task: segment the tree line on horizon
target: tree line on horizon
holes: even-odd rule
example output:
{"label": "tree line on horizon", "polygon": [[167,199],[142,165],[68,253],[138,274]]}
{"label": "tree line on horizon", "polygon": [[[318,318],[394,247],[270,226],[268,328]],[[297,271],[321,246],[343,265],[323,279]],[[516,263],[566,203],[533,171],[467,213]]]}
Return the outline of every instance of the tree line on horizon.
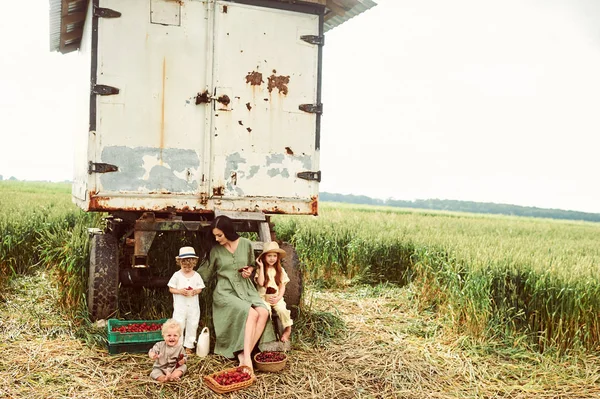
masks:
{"label": "tree line on horizon", "polygon": [[439,210],[472,213],[489,214],[495,214],[515,216],[543,218],[600,222],[600,214],[576,211],[556,209],[532,207],[507,204],[454,200],[428,199],[419,199],[410,201],[406,200],[384,199],[373,198],[362,195],[344,194],[321,192],[319,196],[319,201],[335,202],[396,207],[432,210]]}

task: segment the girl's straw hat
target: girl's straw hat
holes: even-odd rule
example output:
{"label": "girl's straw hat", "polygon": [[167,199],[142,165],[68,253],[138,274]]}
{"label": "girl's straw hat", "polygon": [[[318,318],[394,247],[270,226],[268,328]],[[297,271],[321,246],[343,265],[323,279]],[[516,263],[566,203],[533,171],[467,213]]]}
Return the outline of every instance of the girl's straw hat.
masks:
{"label": "girl's straw hat", "polygon": [[276,253],[280,254],[285,257],[286,253],[283,249],[279,248],[279,246],[276,242],[272,241],[270,242],[265,242],[264,244],[262,253],[258,256],[260,257],[268,253]]}
{"label": "girl's straw hat", "polygon": [[190,246],[185,246],[187,247],[181,247],[179,251],[179,255],[175,258],[179,259],[194,258],[198,259],[198,257],[195,252],[194,248]]}

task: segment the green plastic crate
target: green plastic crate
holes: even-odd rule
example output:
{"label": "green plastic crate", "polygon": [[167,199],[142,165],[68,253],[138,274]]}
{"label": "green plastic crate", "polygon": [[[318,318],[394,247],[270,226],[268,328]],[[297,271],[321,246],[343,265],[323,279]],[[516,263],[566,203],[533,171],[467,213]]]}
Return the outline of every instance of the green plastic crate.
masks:
{"label": "green plastic crate", "polygon": [[155,342],[140,342],[138,343],[122,343],[108,344],[108,352],[112,355],[122,353],[146,353],[154,346]]}
{"label": "green plastic crate", "polygon": [[143,343],[150,342],[154,343],[163,340],[162,331],[158,330],[149,332],[135,332],[127,333],[113,332],[111,328],[134,324],[140,324],[144,323],[151,324],[163,324],[169,319],[151,320],[127,320],[109,319],[107,324],[108,334],[108,344],[127,343]]}

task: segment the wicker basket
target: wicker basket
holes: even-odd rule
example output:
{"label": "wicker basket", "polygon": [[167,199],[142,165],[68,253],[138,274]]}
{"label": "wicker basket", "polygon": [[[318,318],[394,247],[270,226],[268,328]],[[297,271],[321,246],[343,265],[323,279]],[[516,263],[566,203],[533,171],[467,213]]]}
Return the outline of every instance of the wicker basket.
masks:
{"label": "wicker basket", "polygon": [[257,356],[261,353],[260,352],[254,355],[254,361],[258,370],[268,372],[276,372],[280,371],[285,368],[287,361],[287,355],[283,354],[284,355],[284,359],[280,361],[276,362],[261,362],[257,360]]}
{"label": "wicker basket", "polygon": [[[204,377],[204,382],[210,389],[219,394],[232,392],[238,390],[245,388],[253,384],[256,378],[248,366],[240,366],[222,370],[209,375]],[[240,368],[244,369],[251,374],[251,379],[241,382],[228,385],[222,385],[218,383],[215,379],[216,376],[222,373],[229,371],[234,371]]]}

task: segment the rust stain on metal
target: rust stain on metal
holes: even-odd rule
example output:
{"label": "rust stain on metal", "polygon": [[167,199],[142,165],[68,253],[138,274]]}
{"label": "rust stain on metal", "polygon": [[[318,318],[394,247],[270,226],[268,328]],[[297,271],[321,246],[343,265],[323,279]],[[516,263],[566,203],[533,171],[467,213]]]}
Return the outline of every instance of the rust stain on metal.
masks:
{"label": "rust stain on metal", "polygon": [[255,71],[248,73],[245,78],[246,78],[246,83],[250,83],[253,86],[258,86],[265,82],[264,81],[262,77],[262,73]]}
{"label": "rust stain on metal", "polygon": [[223,9],[223,13],[227,13],[228,11],[228,6],[226,5],[224,5],[222,11]]}
{"label": "rust stain on metal", "polygon": [[276,206],[266,209],[266,213],[275,214],[286,214],[288,213],[284,210],[280,209]]}
{"label": "rust stain on metal", "polygon": [[278,76],[274,74],[268,77],[268,83],[267,88],[270,93],[274,88],[278,88],[280,94],[287,95],[288,91],[288,85],[290,80],[290,76]]}
{"label": "rust stain on metal", "polygon": [[217,187],[213,187],[213,196],[223,196],[224,194],[224,188],[223,186],[219,186]]}
{"label": "rust stain on metal", "polygon": [[209,100],[209,95],[207,90],[203,91],[205,92],[199,93],[197,94],[195,102],[196,105],[207,103],[211,100]]}
{"label": "rust stain on metal", "polygon": [[252,132],[252,129],[248,127],[246,130],[250,133]]}
{"label": "rust stain on metal", "polygon": [[200,193],[200,204],[204,206],[206,206],[208,203],[208,194],[204,192]]}
{"label": "rust stain on metal", "polygon": [[311,214],[314,215],[318,215],[318,196],[312,196],[311,199],[310,204]]}
{"label": "rust stain on metal", "polygon": [[289,147],[285,147],[286,153],[289,155],[294,155],[294,154],[291,148]]}
{"label": "rust stain on metal", "polygon": [[113,211],[122,210],[111,207],[106,206],[105,203],[111,199],[108,197],[102,196],[98,196],[95,191],[89,191],[89,199],[88,203],[90,211]]}
{"label": "rust stain on metal", "polygon": [[[205,214],[213,211],[204,208],[208,203],[208,195],[205,193],[200,193],[199,206],[193,206],[185,205],[180,208],[171,206],[166,207],[159,205],[155,205],[151,207],[147,206],[137,206],[122,207],[108,206],[112,199],[111,197],[103,196],[98,196],[95,191],[90,191],[88,204],[89,206],[89,211],[104,212],[142,212],[146,213],[157,212],[182,213],[195,214]],[[142,216],[142,223],[150,217],[147,214],[146,216]],[[224,191],[221,186],[221,191]]]}
{"label": "rust stain on metal", "polygon": [[252,107],[249,102],[245,104],[247,105],[246,106],[249,111],[253,108]]}
{"label": "rust stain on metal", "polygon": [[229,104],[230,104],[231,101],[228,95],[223,95],[219,97],[218,96],[217,101],[220,103],[226,106]]}

